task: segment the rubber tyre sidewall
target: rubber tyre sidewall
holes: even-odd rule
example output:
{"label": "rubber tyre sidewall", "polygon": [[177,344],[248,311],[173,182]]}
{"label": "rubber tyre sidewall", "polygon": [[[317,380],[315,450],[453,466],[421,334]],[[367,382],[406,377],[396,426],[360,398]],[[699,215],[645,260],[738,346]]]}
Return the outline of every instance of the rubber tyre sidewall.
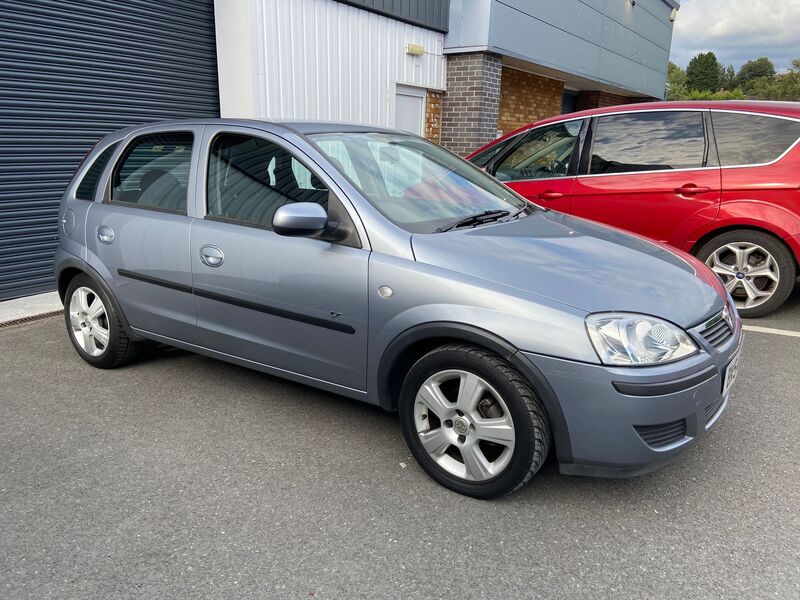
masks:
{"label": "rubber tyre sidewall", "polygon": [[[413,456],[423,469],[436,481],[445,487],[461,494],[483,499],[490,499],[506,495],[521,486],[528,478],[535,456],[535,445],[533,441],[531,415],[513,383],[494,367],[483,360],[464,351],[447,350],[422,357],[409,371],[402,388],[399,406],[400,419],[404,436]],[[491,479],[481,482],[469,482],[448,473],[431,458],[420,442],[414,421],[414,405],[417,392],[426,379],[435,373],[449,369],[459,369],[471,372],[484,378],[502,397],[512,417],[515,430],[515,447],[510,463],[502,473]],[[546,457],[547,449],[543,451],[542,464]],[[543,427],[550,426],[544,422]]]}
{"label": "rubber tyre sidewall", "polygon": [[[113,366],[117,355],[120,335],[117,316],[115,312],[114,305],[99,285],[97,285],[88,275],[78,275],[70,281],[65,294],[64,309],[65,321],[71,343],[82,359],[93,366],[100,368],[109,368]],[[101,299],[106,310],[109,332],[109,343],[104,352],[99,356],[93,356],[84,351],[75,338],[70,321],[70,314],[69,310],[71,298],[75,290],[81,287],[85,287],[91,289],[93,293]]]}
{"label": "rubber tyre sidewall", "polygon": [[778,266],[780,274],[780,280],[778,288],[770,299],[760,306],[749,309],[737,309],[740,315],[745,318],[755,318],[764,316],[777,310],[790,296],[795,286],[797,273],[795,260],[789,248],[782,242],[769,234],[758,231],[746,230],[735,230],[718,235],[704,244],[697,253],[697,258],[705,262],[712,253],[726,244],[737,242],[744,242],[756,244],[766,249],[774,258]]}

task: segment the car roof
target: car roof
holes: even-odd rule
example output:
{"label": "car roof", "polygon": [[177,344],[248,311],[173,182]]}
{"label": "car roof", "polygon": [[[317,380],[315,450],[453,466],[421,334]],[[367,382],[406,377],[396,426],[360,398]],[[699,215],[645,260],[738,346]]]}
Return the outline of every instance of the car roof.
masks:
{"label": "car roof", "polygon": [[498,142],[534,127],[549,124],[612,113],[644,111],[684,109],[705,110],[719,110],[756,113],[793,118],[800,118],[800,103],[794,102],[761,101],[745,100],[730,100],[728,101],[685,101],[647,102],[617,105],[592,109],[559,115],[523,126],[488,143],[469,154],[469,158]]}
{"label": "car roof", "polygon": [[190,125],[220,125],[241,126],[273,131],[277,129],[297,133],[303,135],[326,133],[377,132],[386,133],[398,133],[390,129],[375,126],[342,122],[324,121],[272,121],[264,119],[208,118],[204,119],[178,119],[144,123],[126,128],[119,132],[128,132],[150,127],[167,128],[178,127]]}

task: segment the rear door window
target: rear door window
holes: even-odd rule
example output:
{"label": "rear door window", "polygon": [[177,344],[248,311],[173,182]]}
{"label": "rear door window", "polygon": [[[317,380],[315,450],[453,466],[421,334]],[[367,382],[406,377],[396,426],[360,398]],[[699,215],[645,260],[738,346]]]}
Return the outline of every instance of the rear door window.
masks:
{"label": "rear door window", "polygon": [[502,181],[510,181],[564,177],[568,175],[583,121],[576,120],[543,127],[530,131],[510,153],[497,163],[494,175]]}
{"label": "rear door window", "polygon": [[115,142],[99,154],[95,159],[83,177],[76,190],[76,198],[89,201],[94,200],[95,195],[100,178],[108,163],[110,158],[119,143]]}
{"label": "rear door window", "polygon": [[193,140],[193,134],[189,132],[165,132],[145,135],[133,139],[115,168],[112,180],[111,201],[147,208],[186,214],[187,199]]}
{"label": "rear door window", "polygon": [[712,122],[721,164],[727,166],[762,164],[774,161],[800,139],[800,122],[772,117],[737,113],[712,112]]}
{"label": "rear door window", "polygon": [[709,156],[709,147],[703,121],[703,113],[699,111],[682,111],[662,112],[641,112],[597,118],[589,170],[589,174],[615,174],[642,171],[683,169],[716,166],[716,159]]}

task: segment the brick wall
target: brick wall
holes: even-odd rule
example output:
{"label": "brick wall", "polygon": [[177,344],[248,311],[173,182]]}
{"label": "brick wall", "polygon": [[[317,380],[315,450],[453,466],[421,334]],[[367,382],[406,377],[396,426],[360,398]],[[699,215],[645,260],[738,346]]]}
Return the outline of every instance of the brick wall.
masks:
{"label": "brick wall", "polygon": [[497,134],[501,80],[501,57],[492,54],[479,52],[449,55],[447,59],[447,91],[443,98],[442,107],[441,143],[450,150],[462,156],[466,155],[495,138]]}
{"label": "brick wall", "polygon": [[588,109],[627,104],[642,101],[642,98],[633,98],[600,91],[579,91],[576,103],[576,110],[579,111]]}
{"label": "brick wall", "polygon": [[539,76],[512,68],[503,67],[500,100],[498,128],[503,133],[508,133],[530,123],[560,114],[561,110],[564,87],[563,82]]}
{"label": "brick wall", "polygon": [[425,112],[424,131],[424,137],[435,143],[441,143],[442,105],[442,100],[443,94],[439,92],[428,90],[426,96]]}

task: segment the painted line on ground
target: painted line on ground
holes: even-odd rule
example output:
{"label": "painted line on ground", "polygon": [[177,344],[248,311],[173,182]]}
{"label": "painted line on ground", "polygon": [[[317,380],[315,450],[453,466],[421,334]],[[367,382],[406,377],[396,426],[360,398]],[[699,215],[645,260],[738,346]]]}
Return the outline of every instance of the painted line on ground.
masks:
{"label": "painted line on ground", "polygon": [[791,337],[800,337],[800,331],[796,331],[780,329],[765,327],[749,325],[743,325],[742,329],[746,331],[750,331],[760,333],[765,333],[769,334],[786,336]]}

